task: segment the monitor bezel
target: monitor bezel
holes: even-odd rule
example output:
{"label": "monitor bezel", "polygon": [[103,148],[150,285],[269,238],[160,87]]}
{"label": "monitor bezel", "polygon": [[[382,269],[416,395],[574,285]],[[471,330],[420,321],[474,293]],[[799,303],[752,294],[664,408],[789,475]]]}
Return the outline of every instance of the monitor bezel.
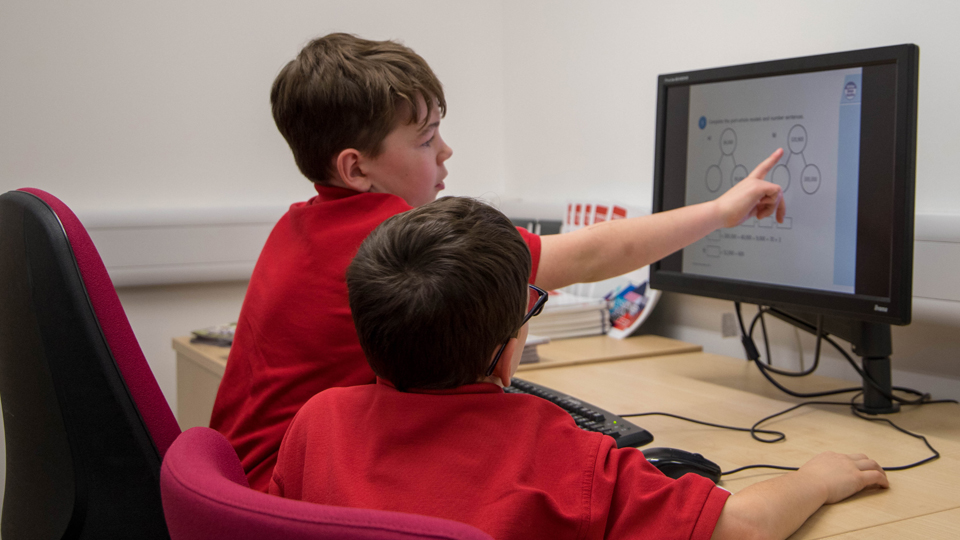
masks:
{"label": "monitor bezel", "polygon": [[911,319],[917,108],[919,50],[915,44],[898,45],[666,74],[658,76],[657,112],[655,141],[653,212],[664,211],[664,138],[666,127],[667,89],[673,86],[688,85],[794,74],[880,64],[895,64],[897,77],[893,171],[894,207],[891,255],[890,298],[877,297],[712,277],[662,270],[660,260],[650,266],[650,285],[655,289],[750,303],[865,321],[901,325],[909,324]]}

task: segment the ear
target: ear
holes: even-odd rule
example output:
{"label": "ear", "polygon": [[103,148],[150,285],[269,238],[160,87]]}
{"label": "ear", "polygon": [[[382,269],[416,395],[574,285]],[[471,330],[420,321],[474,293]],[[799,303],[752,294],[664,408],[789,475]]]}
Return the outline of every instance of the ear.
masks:
{"label": "ear", "polygon": [[344,186],[359,192],[369,192],[372,184],[365,174],[361,165],[363,160],[363,156],[357,149],[349,148],[340,152],[336,159],[336,166],[337,178]]}
{"label": "ear", "polygon": [[[517,366],[513,366],[513,357],[519,342],[517,338],[509,339],[497,364],[494,369],[492,376],[501,380],[503,386],[506,387],[510,385],[511,378]],[[491,361],[493,360],[491,356]]]}

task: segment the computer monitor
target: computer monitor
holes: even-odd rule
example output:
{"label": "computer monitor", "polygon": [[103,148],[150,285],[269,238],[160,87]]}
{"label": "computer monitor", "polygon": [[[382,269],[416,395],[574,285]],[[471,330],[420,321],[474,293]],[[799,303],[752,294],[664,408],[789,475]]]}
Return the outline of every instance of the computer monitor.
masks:
{"label": "computer monitor", "polygon": [[660,75],[658,89],[653,210],[657,212],[716,199],[779,147],[785,153],[766,178],[782,187],[786,210],[785,223],[751,218],[739,226],[719,230],[650,266],[652,288],[771,306],[809,326],[817,319],[826,331],[851,342],[873,381],[865,381],[865,410],[878,413],[897,409],[890,401],[890,324],[903,325],[910,323],[911,307],[917,96],[919,48],[910,44]]}

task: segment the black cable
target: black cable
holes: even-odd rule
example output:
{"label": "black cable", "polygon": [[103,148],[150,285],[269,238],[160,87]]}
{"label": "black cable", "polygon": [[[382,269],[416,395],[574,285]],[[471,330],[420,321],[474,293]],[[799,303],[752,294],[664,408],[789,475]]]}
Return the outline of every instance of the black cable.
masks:
{"label": "black cable", "polygon": [[[759,425],[797,409],[809,405],[849,405],[851,404],[846,402],[826,401],[810,401],[798,404],[777,413],[765,417],[755,423],[751,429],[757,430]],[[763,442],[773,443],[778,441],[765,440],[755,437],[754,438]]]}
{"label": "black cable", "polygon": [[859,366],[847,352],[830,338],[825,336],[825,340],[833,346],[846,360],[861,377],[865,381],[886,399],[906,405],[918,405],[930,401],[930,394],[921,392],[913,389],[901,387],[892,387],[892,389],[913,394],[920,397],[915,400],[910,400],[896,396],[882,388],[877,382]]}
{"label": "black cable", "polygon": [[[772,360],[768,346],[766,347],[767,355],[767,369],[772,372],[783,376],[794,377],[801,377],[809,375],[816,371],[819,365],[821,345],[821,341],[820,336],[824,335],[820,330],[820,325],[822,325],[822,316],[818,316],[818,326],[816,330],[818,337],[815,348],[815,352],[812,364],[810,368],[799,372],[783,370],[772,367]],[[763,317],[764,313],[771,311],[771,307],[759,306],[758,312],[752,321],[749,330],[748,336],[751,340],[756,323],[758,319],[761,323],[765,344],[768,340]]]}
{"label": "black cable", "polygon": [[[884,467],[884,471],[897,471],[912,468],[937,459],[941,456],[923,435],[916,434],[898,426],[887,418],[867,417],[857,409],[857,399],[863,395],[862,388],[849,388],[813,393],[800,393],[789,390],[775,380],[767,371],[793,377],[805,376],[813,373],[818,367],[821,349],[821,341],[825,340],[839,352],[861,377],[866,383],[887,399],[906,405],[920,405],[942,403],[959,403],[955,400],[932,400],[930,394],[907,388],[894,386],[890,389],[919,396],[916,400],[907,399],[897,396],[883,388],[854,361],[852,357],[823,330],[823,316],[818,314],[816,327],[789,314],[771,307],[758,306],[758,313],[751,322],[749,333],[745,328],[739,302],[734,302],[737,317],[741,331],[741,339],[748,360],[754,361],[763,376],[776,387],[791,396],[805,398],[819,397],[857,391],[849,403],[812,401],[799,404],[762,419],[748,429],[707,423],[674,415],[657,413],[697,423],[739,431],[749,431],[754,439],[768,444],[785,440],[785,433],[759,429],[760,425],[772,419],[807,405],[848,405],[855,416],[869,421],[884,422],[902,433],[921,440],[931,452],[931,456],[909,465],[890,467]],[[770,356],[769,341],[763,316],[767,312],[772,312],[787,319],[796,326],[815,334],[817,338],[814,360],[811,368],[797,372],[790,372],[772,367],[772,360]],[[767,366],[759,361],[759,354],[753,341],[752,336],[758,317],[761,324],[767,356]],[[720,473],[726,475],[754,468],[768,468],[782,470],[796,470],[798,468],[763,464],[755,464]],[[763,439],[758,433],[778,435],[771,439]]]}
{"label": "black cable", "polygon": [[[735,310],[741,330],[741,340],[745,348],[747,359],[754,361],[763,376],[772,384],[783,392],[794,397],[805,398],[812,398],[860,391],[859,387],[848,388],[830,391],[811,393],[799,393],[788,389],[775,380],[767,371],[792,376],[808,375],[817,369],[819,361],[819,353],[814,359],[812,366],[807,370],[799,374],[795,372],[788,372],[764,365],[759,360],[759,355],[751,336],[756,322],[757,316],[752,320],[749,333],[743,323],[740,302],[734,302]],[[761,306],[758,316],[768,309]]]}
{"label": "black cable", "polygon": [[[918,399],[912,400],[900,397],[888,392],[858,365],[843,348],[832,339],[828,333],[822,331],[822,315],[818,315],[818,323],[816,327],[789,314],[772,307],[758,306],[758,313],[752,321],[748,332],[743,323],[740,302],[734,302],[742,335],[741,340],[744,345],[748,360],[753,360],[765,378],[781,391],[794,397],[805,398],[814,398],[857,391],[861,391],[860,386],[824,392],[802,393],[789,390],[774,379],[768,372],[791,377],[799,377],[811,374],[817,369],[819,363],[821,339],[827,342],[840,353],[863,380],[885,398],[906,405],[917,405],[930,401],[930,395],[910,388],[895,387],[891,389],[916,395]],[[759,361],[759,354],[752,340],[752,335],[758,318],[762,321],[762,315],[767,312],[774,312],[786,318],[793,324],[815,334],[817,338],[816,350],[812,366],[801,372],[792,372],[778,369]]]}
{"label": "black cable", "polygon": [[[758,311],[751,323],[749,333],[751,339],[758,318],[761,325],[761,329],[767,358],[767,365],[770,366],[772,371],[781,375],[795,377],[802,377],[813,372],[818,364],[820,356],[821,343],[820,336],[825,335],[822,331],[823,315],[817,315],[817,325],[815,334],[817,337],[815,348],[813,366],[809,369],[796,372],[781,370],[772,367],[772,355],[770,351],[768,334],[765,322],[764,314],[773,310],[772,308],[765,306],[758,306]],[[802,365],[802,349],[801,352],[800,350]]]}
{"label": "black cable", "polygon": [[767,365],[772,367],[772,355],[770,351],[769,340],[764,318],[762,317],[763,311],[761,307],[754,318],[750,330],[750,335],[752,338],[753,331],[753,327],[758,317],[761,325],[762,334],[764,342],[764,347],[766,354],[766,361]]}
{"label": "black cable", "polygon": [[791,396],[801,398],[815,398],[854,392],[859,392],[863,389],[860,387],[850,387],[827,391],[802,393],[794,391],[787,388],[774,379],[767,371],[771,369],[760,362],[754,362],[757,366],[764,377],[774,386],[783,392]]}
{"label": "black cable", "polygon": [[[786,436],[783,432],[758,428],[761,424],[805,406],[812,405],[849,406],[853,414],[859,418],[866,420],[886,423],[900,432],[923,441],[927,448],[931,451],[932,455],[911,464],[899,466],[883,467],[883,471],[898,471],[913,468],[939,458],[940,454],[929,442],[925,436],[911,432],[895,424],[887,418],[878,418],[865,416],[856,409],[856,401],[863,393],[859,393],[851,398],[850,402],[824,401],[810,401],[791,406],[786,409],[763,418],[749,428],[730,426],[693,419],[670,413],[654,412],[624,414],[618,415],[622,418],[657,415],[670,417],[702,425],[743,432],[750,432],[752,437],[759,442],[768,443],[773,443],[785,440]],[[721,472],[722,476],[734,474],[748,469],[763,468],[792,471],[799,470],[795,467],[765,464],[753,464],[726,471]],[[948,399],[946,400],[931,400],[918,404],[923,405],[949,403],[958,404],[956,400]],[[776,436],[771,439],[760,438],[756,433],[771,434]]]}
{"label": "black cable", "polygon": [[[909,400],[896,396],[882,388],[870,375],[865,372],[841,346],[831,339],[829,333],[823,332],[821,337],[838,351],[865,382],[872,387],[885,398],[891,401],[895,401],[907,405],[917,405],[929,401],[931,395],[913,389],[901,387],[892,387],[893,390],[909,393],[920,396],[918,400]],[[806,322],[778,309],[766,306],[765,311],[775,312],[779,316],[790,319],[791,324],[802,328],[812,333],[817,332],[819,339],[820,333],[820,329],[813,326]]]}
{"label": "black cable", "polygon": [[[718,428],[731,430],[735,431],[750,432],[752,437],[760,442],[769,443],[778,442],[786,438],[785,433],[774,430],[770,430],[756,429],[756,425],[750,428],[744,428],[712,423],[689,418],[674,414],[661,412],[648,412],[646,413],[636,413],[628,415],[620,415],[621,417],[628,416],[634,417],[658,415],[663,416],[670,417],[689,422]],[[776,436],[774,439],[764,439],[757,436],[756,433],[762,433]]]}
{"label": "black cable", "polygon": [[741,332],[741,337],[748,335],[744,326],[741,311],[741,307],[740,302],[734,301],[735,309],[735,313],[736,313]]}
{"label": "black cable", "polygon": [[[862,419],[877,422],[884,422],[900,432],[923,441],[926,447],[931,451],[932,455],[926,458],[908,465],[888,467],[883,467],[883,471],[898,471],[913,468],[939,458],[940,454],[929,442],[925,436],[911,432],[897,425],[887,418],[879,418],[866,416],[856,409],[857,400],[863,393],[858,393],[848,402],[812,401],[798,404],[762,419],[751,428],[756,429],[762,424],[772,419],[807,405],[834,405],[849,406],[852,414]],[[959,403],[955,400],[948,399],[946,400],[930,400],[917,404],[922,405],[946,403]],[[764,465],[753,465],[725,472],[721,474],[730,474],[749,468],[768,467]],[[786,469],[779,466],[768,468]]]}
{"label": "black cable", "polygon": [[734,302],[735,306],[735,310],[741,333],[741,343],[744,348],[747,360],[754,361],[759,359],[759,353],[756,348],[755,344],[752,339],[749,338],[745,327],[743,321],[740,304],[739,302]]}
{"label": "black cable", "polygon": [[[823,326],[824,320],[822,315],[818,313],[817,318],[817,323],[816,338],[814,356],[814,364],[818,363],[820,358],[822,339],[826,334],[823,330]],[[801,350],[801,356],[802,354],[802,348]]]}
{"label": "black cable", "polygon": [[[934,455],[910,465],[894,467],[884,467],[884,471],[897,471],[912,468],[937,459],[941,456],[938,451],[934,449],[925,436],[908,431],[898,426],[888,419],[880,417],[869,417],[864,415],[852,405],[851,410],[853,414],[862,419],[875,422],[883,422],[888,424],[899,431],[912,437],[920,439]],[[959,403],[955,400],[930,400],[922,404],[945,403],[951,402],[954,403]]]}
{"label": "black cable", "polygon": [[[657,412],[648,412],[644,413],[619,414],[621,418],[658,415],[670,417],[702,425],[743,432],[750,432],[752,437],[757,440],[764,443],[772,443],[782,441],[786,439],[786,435],[782,432],[771,430],[763,430],[757,429],[757,426],[773,416],[765,418],[755,424],[750,428],[745,428],[702,421],[669,413]],[[742,467],[728,471],[722,471],[721,476],[732,474],[748,469],[755,468],[766,468],[793,471],[798,469],[795,467],[789,467],[776,465],[762,464],[755,464]],[[755,432],[758,432],[777,435],[774,439],[764,439],[757,436]],[[776,414],[782,414],[789,411],[784,411]]]}

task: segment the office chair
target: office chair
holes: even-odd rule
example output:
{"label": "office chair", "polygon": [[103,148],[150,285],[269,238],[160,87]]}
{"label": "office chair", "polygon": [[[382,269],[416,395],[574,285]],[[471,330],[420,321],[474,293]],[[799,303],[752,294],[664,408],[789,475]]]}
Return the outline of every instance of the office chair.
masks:
{"label": "office chair", "polygon": [[105,268],[86,230],[69,208],[50,194],[32,188],[0,194],[0,388],[6,444],[6,475],[0,532],[3,538],[169,538],[162,512],[159,481],[161,458],[180,431],[135,338]]}
{"label": "office chair", "polygon": [[229,539],[236,540],[285,538],[296,539],[379,540],[493,540],[489,535],[469,525],[445,519],[394,512],[323,505],[280,498],[250,489],[238,457],[230,443],[217,431],[203,427],[194,427],[182,433],[171,446],[164,459],[161,472],[161,488],[167,524],[173,540]]}

